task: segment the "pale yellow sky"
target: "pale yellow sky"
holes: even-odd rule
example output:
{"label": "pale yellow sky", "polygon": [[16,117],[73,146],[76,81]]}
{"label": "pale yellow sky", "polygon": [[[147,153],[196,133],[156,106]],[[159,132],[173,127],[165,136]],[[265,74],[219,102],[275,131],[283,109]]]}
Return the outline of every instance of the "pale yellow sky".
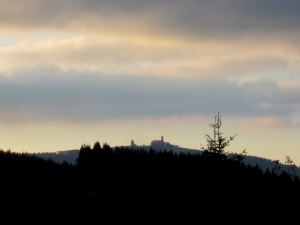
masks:
{"label": "pale yellow sky", "polygon": [[[12,149],[19,152],[41,152],[45,151],[54,152],[58,150],[66,150],[77,149],[83,144],[92,144],[97,141],[104,143],[108,143],[114,146],[129,145],[130,141],[134,140],[137,145],[149,145],[152,140],[160,139],[161,134],[165,136],[166,141],[184,147],[196,149],[200,149],[200,144],[205,144],[205,139],[203,135],[212,133],[207,124],[210,118],[199,117],[174,117],[167,119],[141,119],[119,120],[100,121],[91,123],[79,123],[75,124],[61,123],[32,123],[20,125],[2,125],[0,130],[1,142],[0,147],[4,149]],[[298,148],[299,144],[297,140],[299,132],[299,128],[282,128],[276,125],[251,128],[246,127],[253,121],[245,122],[244,118],[226,118],[222,119],[224,124],[223,129],[225,136],[238,135],[228,151],[239,152],[246,149],[249,155],[254,155],[269,158],[276,160],[283,160],[286,155],[291,156],[298,163],[300,159]]]}

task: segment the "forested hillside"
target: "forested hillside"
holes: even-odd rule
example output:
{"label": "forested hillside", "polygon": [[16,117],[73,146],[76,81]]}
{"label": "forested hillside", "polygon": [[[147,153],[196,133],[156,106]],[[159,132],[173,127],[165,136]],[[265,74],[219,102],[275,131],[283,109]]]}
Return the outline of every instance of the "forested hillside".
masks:
{"label": "forested hillside", "polygon": [[190,155],[186,154],[176,155],[170,152],[145,151],[141,149],[133,150],[129,148],[112,148],[106,144],[102,146],[98,142],[92,147],[85,145],[81,147],[77,165],[60,164],[40,159],[30,155],[7,152],[0,152],[0,172],[2,181],[1,190],[1,199],[19,202],[36,202],[40,203],[55,202],[70,203],[91,202],[100,204],[116,202],[136,201],[141,204],[150,201],[189,201],[196,202],[208,198],[217,202],[227,198],[240,202],[244,202],[257,200],[261,201],[273,199],[282,200],[296,199],[299,197],[300,183],[297,177],[293,177],[285,172],[270,171],[264,172],[257,167],[245,166],[241,161],[242,156],[228,159],[226,155],[208,152],[201,155]]}

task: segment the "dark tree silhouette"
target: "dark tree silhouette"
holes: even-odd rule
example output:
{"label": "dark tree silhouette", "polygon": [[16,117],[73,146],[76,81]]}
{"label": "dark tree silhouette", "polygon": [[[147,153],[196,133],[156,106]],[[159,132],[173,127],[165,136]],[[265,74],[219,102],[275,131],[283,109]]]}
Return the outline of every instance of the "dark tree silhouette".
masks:
{"label": "dark tree silhouette", "polygon": [[233,141],[237,135],[232,136],[228,137],[223,137],[223,133],[221,132],[222,122],[222,118],[219,112],[218,113],[215,117],[215,121],[214,122],[209,124],[213,131],[213,136],[212,136],[208,134],[205,135],[206,141],[206,146],[203,146],[201,147],[204,152],[221,156],[225,156],[225,148],[229,146],[232,140]]}
{"label": "dark tree silhouette", "polygon": [[291,158],[290,156],[286,156],[285,159],[284,163],[288,166],[295,167],[296,167],[295,163],[294,162]]}
{"label": "dark tree silhouette", "polygon": [[96,142],[93,147],[93,151],[97,151],[97,152],[101,151],[101,146],[100,142]]}
{"label": "dark tree silhouette", "polygon": [[297,166],[296,165],[290,156],[286,156],[285,159],[284,164],[289,167],[288,168],[290,175],[294,178],[292,179],[297,179],[296,168]]}

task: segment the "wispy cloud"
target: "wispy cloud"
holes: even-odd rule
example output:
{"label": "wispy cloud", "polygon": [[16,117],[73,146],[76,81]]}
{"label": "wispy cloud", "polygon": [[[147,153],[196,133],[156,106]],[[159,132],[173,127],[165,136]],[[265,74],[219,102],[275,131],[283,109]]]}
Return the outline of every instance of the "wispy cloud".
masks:
{"label": "wispy cloud", "polygon": [[277,70],[292,73],[289,70],[290,65],[295,65],[299,56],[299,49],[288,45],[276,42],[263,45],[257,41],[250,42],[246,40],[234,41],[225,41],[199,40],[199,42],[186,42],[177,40],[169,41],[153,37],[139,36],[124,36],[105,35],[101,36],[97,35],[81,35],[59,40],[53,40],[43,37],[39,40],[24,40],[9,46],[0,47],[0,55],[1,59],[0,66],[0,72],[5,73],[9,73],[41,67],[56,67],[65,71],[69,70],[103,72],[108,74],[127,75],[133,74],[150,75],[185,76],[214,76],[233,75],[237,76]]}
{"label": "wispy cloud", "polygon": [[[137,74],[150,75],[187,76],[212,76],[232,75],[239,76],[253,74],[269,74],[274,72],[288,74],[297,74],[300,70],[300,51],[299,46],[300,30],[298,25],[300,4],[297,0],[278,1],[256,0],[224,0],[220,1],[204,0],[171,1],[165,0],[142,1],[132,0],[55,0],[51,1],[41,0],[29,0],[24,4],[20,4],[18,0],[1,0],[0,5],[0,25],[2,33],[2,46],[0,41],[0,73],[8,73],[40,67],[56,67],[62,70],[91,71],[100,73],[124,75]],[[9,36],[11,41],[4,40],[3,36]]]}
{"label": "wispy cloud", "polygon": [[261,117],[251,120],[253,121],[245,122],[244,124],[245,128],[250,129],[266,129],[279,128],[285,125],[283,121],[279,118],[278,117],[274,117],[270,116],[272,117]]}

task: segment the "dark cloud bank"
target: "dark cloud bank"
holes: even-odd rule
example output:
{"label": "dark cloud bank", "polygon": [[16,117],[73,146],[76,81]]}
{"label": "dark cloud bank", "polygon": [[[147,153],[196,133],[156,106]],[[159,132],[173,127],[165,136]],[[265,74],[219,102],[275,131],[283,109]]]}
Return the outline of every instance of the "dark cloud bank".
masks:
{"label": "dark cloud bank", "polygon": [[126,23],[126,26],[130,25],[135,26],[135,22],[141,22],[145,26],[168,33],[190,35],[203,35],[207,32],[222,35],[249,31],[272,32],[279,34],[286,31],[299,31],[300,7],[300,2],[296,0],[187,0],[89,0],[28,0],[24,3],[16,0],[3,0],[0,4],[0,18],[1,24],[19,26],[36,27],[44,27],[51,26],[64,27],[75,22],[82,21],[86,19],[94,19],[94,24],[84,23],[84,26],[96,27],[103,22],[110,24],[119,24]]}
{"label": "dark cloud bank", "polygon": [[45,71],[6,78],[0,77],[0,120],[14,120],[53,121],[90,121],[106,119],[129,118],[152,118],[191,115],[211,115],[220,109],[227,115],[251,117],[262,116],[277,116],[286,118],[298,112],[300,103],[300,90],[282,91],[275,83],[264,81],[251,82],[239,84],[221,79],[188,79],[136,76],[119,76],[89,75],[72,72],[68,73]]}

